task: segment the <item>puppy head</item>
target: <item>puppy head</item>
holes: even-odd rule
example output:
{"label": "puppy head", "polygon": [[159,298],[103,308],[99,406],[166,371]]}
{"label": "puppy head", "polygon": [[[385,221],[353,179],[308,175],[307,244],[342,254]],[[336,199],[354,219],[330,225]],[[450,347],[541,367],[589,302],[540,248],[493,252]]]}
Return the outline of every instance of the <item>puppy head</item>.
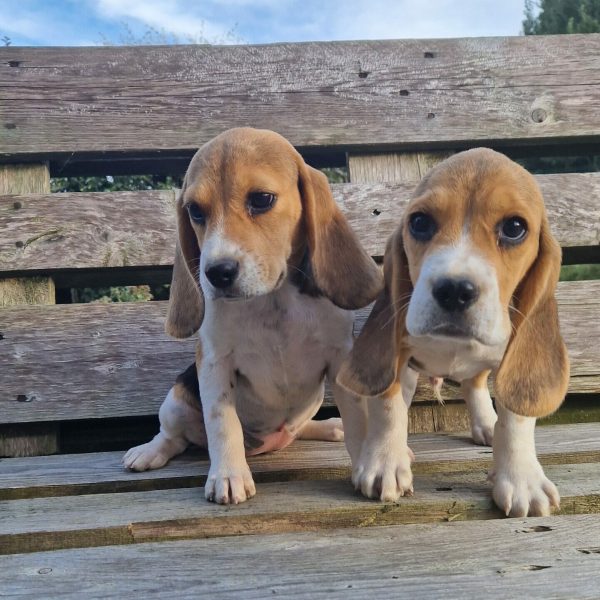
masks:
{"label": "puppy head", "polygon": [[369,303],[381,288],[381,277],[375,264],[363,250],[334,201],[325,176],[307,165],[289,142],[274,132],[239,127],[219,135],[199,150],[189,166],[177,205],[178,240],[166,331],[176,337],[187,337],[197,330],[202,322],[205,298],[237,300],[248,299],[275,291],[290,274],[300,273],[311,280],[311,293],[322,293],[343,308],[354,308]]}
{"label": "puppy head", "polygon": [[[565,348],[560,336],[554,292],[560,267],[560,247],[551,236],[542,197],[534,178],[525,170],[502,155],[487,149],[477,149],[455,155],[434,168],[418,186],[395,237],[403,242],[390,247],[397,269],[409,277],[396,276],[393,284],[386,273],[386,285],[389,289],[390,311],[398,323],[395,328],[417,344],[420,340],[454,342],[458,350],[478,344],[504,354],[496,379],[497,398],[509,409],[524,415],[538,416],[553,411],[562,401],[568,379],[568,365]],[[406,359],[411,351],[392,337],[391,329],[386,330],[387,337],[368,330],[363,334],[394,350],[395,362],[392,369],[386,351],[379,355],[387,360],[387,366],[375,363],[379,390],[389,388],[395,380],[399,353]],[[363,358],[357,355],[352,374]]]}

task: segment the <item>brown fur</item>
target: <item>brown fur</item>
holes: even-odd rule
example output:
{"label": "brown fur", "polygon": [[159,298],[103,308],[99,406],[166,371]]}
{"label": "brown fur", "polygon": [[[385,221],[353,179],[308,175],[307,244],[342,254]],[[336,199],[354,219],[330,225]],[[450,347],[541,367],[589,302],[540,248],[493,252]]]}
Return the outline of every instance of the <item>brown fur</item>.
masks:
{"label": "brown fur", "polygon": [[[459,239],[465,226],[478,250],[495,266],[502,304],[509,312],[514,332],[496,376],[497,400],[512,411],[525,416],[543,416],[557,409],[564,397],[569,378],[568,358],[560,333],[554,293],[560,268],[560,247],[551,235],[541,193],[533,177],[524,169],[501,154],[484,148],[457,154],[435,167],[419,184],[405,214],[424,211],[434,217],[440,228],[431,243],[419,243],[409,234],[407,218],[403,219],[386,250],[385,263],[394,267],[385,269],[385,290],[357,341],[348,363],[343,367],[338,380],[340,384],[357,393],[377,395],[391,385],[392,375],[397,376],[400,366],[392,365],[391,355],[397,356],[402,363],[409,355],[402,343],[406,311],[399,308],[409,305],[410,281],[417,282],[424,259],[440,245],[450,244]],[[498,246],[496,226],[502,219],[515,215],[523,217],[528,224],[528,236],[522,243],[513,247]],[[396,340],[382,315],[392,313],[390,306],[394,307]]]}
{"label": "brown fur", "polygon": [[[178,240],[166,327],[166,332],[175,337],[188,337],[200,328],[204,312],[204,301],[198,281],[198,266],[204,237],[211,227],[221,227],[225,235],[261,264],[267,281],[275,285],[283,264],[287,262],[290,277],[302,269],[302,275],[314,279],[314,287],[325,295],[335,304],[344,308],[358,308],[370,303],[382,287],[381,275],[375,263],[363,249],[334,201],[325,176],[307,165],[289,142],[274,132],[243,128],[228,131],[215,138],[200,149],[191,161],[177,205]],[[275,194],[278,198],[272,209],[257,216],[250,215],[246,203],[249,192],[263,191]],[[190,222],[186,207],[190,203],[198,204],[208,220],[205,228]],[[307,254],[309,259],[309,272],[304,272],[302,259]]]}

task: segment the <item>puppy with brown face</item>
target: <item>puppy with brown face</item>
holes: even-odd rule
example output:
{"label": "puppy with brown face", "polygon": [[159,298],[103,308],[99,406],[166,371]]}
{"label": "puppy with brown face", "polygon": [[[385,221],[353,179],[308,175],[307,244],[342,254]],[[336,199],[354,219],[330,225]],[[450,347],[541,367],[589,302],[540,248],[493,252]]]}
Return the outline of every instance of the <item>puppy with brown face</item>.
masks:
{"label": "puppy with brown face", "polygon": [[[419,373],[460,381],[470,413],[473,438],[478,444],[493,444],[494,466],[490,474],[495,502],[508,516],[545,515],[560,502],[556,488],[546,477],[536,457],[534,441],[535,418],[549,414],[559,407],[566,392],[569,376],[568,357],[560,333],[554,292],[558,280],[561,258],[560,247],[551,235],[541,193],[532,175],[504,156],[488,149],[476,149],[456,154],[433,169],[419,184],[398,229],[388,242],[384,262],[385,286],[337,381],[352,392],[370,397],[368,433],[352,478],[366,496],[392,500],[413,490],[407,436],[407,413]],[[486,386],[489,372],[495,372],[497,418]]]}
{"label": "puppy with brown face", "polygon": [[243,128],[226,131],[201,148],[190,163],[177,204],[178,241],[165,331],[175,337],[187,337],[200,330],[195,363],[179,376],[160,409],[160,432],[151,442],[131,449],[124,457],[125,467],[137,471],[158,468],[192,443],[208,448],[211,462],[205,490],[206,499],[221,503],[239,503],[255,495],[255,487],[245,456],[284,448],[296,438],[343,439],[341,420],[311,421],[322,402],[325,376],[333,382],[334,396],[344,420],[347,447],[356,459],[367,422],[363,405],[334,383],[337,373],[352,345],[353,310],[371,302],[383,287],[381,273],[372,259],[365,253],[333,199],[325,176],[309,166],[286,140],[274,132]]}

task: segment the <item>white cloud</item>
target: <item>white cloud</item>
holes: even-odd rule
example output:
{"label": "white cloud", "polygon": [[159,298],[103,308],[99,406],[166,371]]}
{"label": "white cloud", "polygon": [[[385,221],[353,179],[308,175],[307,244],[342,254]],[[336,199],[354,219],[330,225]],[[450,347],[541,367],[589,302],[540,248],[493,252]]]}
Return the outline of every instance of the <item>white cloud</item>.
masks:
{"label": "white cloud", "polygon": [[134,19],[153,28],[180,36],[196,38],[194,37],[200,36],[212,39],[226,36],[230,28],[213,23],[205,19],[195,15],[190,6],[183,6],[180,2],[173,0],[97,0],[95,4],[100,16],[107,19],[118,20]]}

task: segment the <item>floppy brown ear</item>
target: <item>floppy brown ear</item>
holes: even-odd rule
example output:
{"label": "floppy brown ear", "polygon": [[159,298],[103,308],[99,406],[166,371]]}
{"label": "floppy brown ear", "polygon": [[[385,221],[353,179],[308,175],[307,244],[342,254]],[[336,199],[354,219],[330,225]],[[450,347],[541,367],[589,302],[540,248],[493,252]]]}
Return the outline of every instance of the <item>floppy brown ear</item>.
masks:
{"label": "floppy brown ear", "polygon": [[345,309],[355,309],[365,306],[374,300],[382,287],[382,279],[380,271],[376,264],[363,248],[333,198],[326,176],[319,171],[305,164],[299,155],[299,183],[302,199],[312,274],[315,283],[319,290],[338,306]]}
{"label": "floppy brown ear", "polygon": [[186,210],[183,206],[183,193],[185,189],[185,183],[178,199],[176,208],[177,218],[178,240],[176,246],[175,257],[165,329],[166,333],[176,338],[185,338],[190,336],[200,328],[204,314],[204,298],[200,287],[198,274],[200,257],[200,251],[195,233],[192,227]]}
{"label": "floppy brown ear", "polygon": [[541,229],[538,256],[513,296],[513,304],[517,310],[511,312],[513,334],[495,379],[496,400],[513,412],[524,416],[539,417],[545,416],[555,411],[563,401],[569,381],[569,363],[566,348],[560,333],[557,305],[554,295],[559,276],[561,259],[561,248],[551,234],[546,216],[544,215]]}
{"label": "floppy brown ear", "polygon": [[400,227],[387,243],[384,259],[384,288],[380,293],[370,314],[348,357],[341,367],[336,380],[339,385],[357,395],[372,397],[384,394],[395,383],[401,366],[408,357],[408,348],[403,345],[407,307],[413,288],[410,278]]}

